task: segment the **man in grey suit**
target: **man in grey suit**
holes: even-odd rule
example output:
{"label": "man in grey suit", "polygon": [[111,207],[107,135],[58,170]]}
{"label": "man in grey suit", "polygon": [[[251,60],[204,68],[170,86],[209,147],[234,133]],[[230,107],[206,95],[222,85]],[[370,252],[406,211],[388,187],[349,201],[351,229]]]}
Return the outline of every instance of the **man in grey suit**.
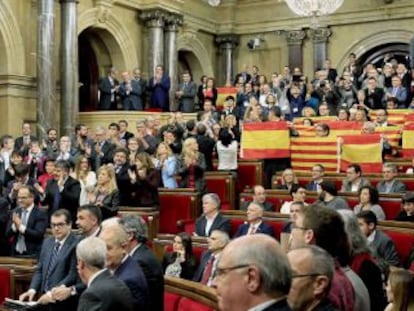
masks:
{"label": "man in grey suit", "polygon": [[77,247],[76,252],[78,263],[78,273],[83,283],[88,287],[82,294],[80,298],[77,310],[80,311],[133,311],[133,302],[131,293],[127,286],[121,281],[114,277],[105,267],[107,252],[107,247],[105,242],[99,238],[95,237],[89,237],[82,240]]}
{"label": "man in grey suit", "polygon": [[43,244],[40,255],[37,267],[32,279],[29,290],[19,296],[19,300],[23,301],[26,300],[33,301],[36,294],[41,295],[37,302],[42,305],[49,305],[52,310],[73,310],[73,306],[74,301],[70,299],[62,302],[56,302],[52,297],[51,291],[55,287],[63,286],[70,287],[74,285],[77,279],[75,249],[79,239],[71,232],[71,215],[66,209],[59,209],[52,214],[51,219],[52,236],[46,239]]}
{"label": "man in grey suit", "polygon": [[100,78],[98,89],[99,87],[99,110],[107,110],[116,109],[116,95],[118,88],[119,82],[115,78],[117,73],[114,68],[110,68],[107,73],[107,76],[101,79]]}
{"label": "man in grey suit", "polygon": [[394,165],[387,163],[383,165],[383,180],[381,181],[377,184],[377,188],[378,192],[383,193],[394,193],[405,192],[406,190],[406,185],[400,181],[396,180],[397,172],[397,167]]}
{"label": "man in grey suit", "polygon": [[370,211],[361,211],[357,216],[360,228],[362,232],[367,238],[368,243],[374,257],[378,266],[381,270],[384,275],[387,273],[389,266],[397,266],[400,264],[400,260],[396,250],[395,245],[391,238],[381,231],[377,229],[377,218],[374,212]]}
{"label": "man in grey suit", "polygon": [[139,83],[136,80],[132,79],[131,80],[128,72],[123,72],[122,75],[123,82],[119,85],[119,93],[121,97],[124,110],[129,111],[127,110],[142,111],[143,109],[142,94],[143,92]]}
{"label": "man in grey suit", "polygon": [[179,84],[178,89],[175,94],[179,102],[179,111],[187,113],[191,113],[194,112],[195,97],[197,92],[196,85],[191,79],[191,75],[188,71],[184,71],[184,72],[182,76],[182,82],[183,83]]}

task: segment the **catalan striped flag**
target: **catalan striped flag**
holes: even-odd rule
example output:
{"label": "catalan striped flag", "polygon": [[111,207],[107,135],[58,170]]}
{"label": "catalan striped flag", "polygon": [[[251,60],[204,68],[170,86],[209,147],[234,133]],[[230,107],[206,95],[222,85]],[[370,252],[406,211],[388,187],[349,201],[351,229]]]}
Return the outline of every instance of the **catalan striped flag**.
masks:
{"label": "catalan striped flag", "polygon": [[343,135],[360,134],[362,125],[361,123],[348,121],[332,121],[330,122],[325,122],[330,128],[330,133],[328,137],[316,137],[315,127],[308,127],[297,125],[295,125],[295,129],[299,132],[299,137],[291,137],[291,164],[295,171],[302,172],[309,172],[312,167],[316,164],[323,164],[327,172],[337,172],[337,137]]}
{"label": "catalan striped flag", "polygon": [[394,148],[398,148],[401,136],[401,126],[388,126],[386,127],[377,127],[375,128],[375,132],[384,134],[387,138],[390,145]]}
{"label": "catalan striped flag", "polygon": [[[413,112],[413,110],[409,109],[394,109],[392,110],[387,110],[388,114],[388,118],[387,119],[388,123],[395,125],[403,125],[405,121],[407,115]],[[369,117],[370,115],[371,120],[375,120],[375,118],[376,110],[370,110]]]}
{"label": "catalan striped flag", "polygon": [[405,125],[402,132],[402,151],[403,157],[414,157],[414,122]]}
{"label": "catalan striped flag", "polygon": [[246,159],[255,159],[278,158],[286,158],[290,156],[290,132],[286,122],[260,122],[258,123],[247,123],[243,124],[243,128],[241,140],[241,158]]}
{"label": "catalan striped flag", "polygon": [[360,165],[364,173],[377,173],[381,172],[383,163],[382,160],[382,142],[380,134],[368,134],[364,135],[346,135],[338,138],[342,140],[341,150],[338,154],[338,161],[340,165],[340,170],[345,172],[348,165],[355,163]]}
{"label": "catalan striped flag", "polygon": [[317,116],[313,117],[308,117],[310,118],[304,117],[300,117],[294,118],[293,123],[294,121],[295,126],[298,124],[303,124],[303,121],[306,119],[310,119],[312,120],[314,124],[331,122],[337,120],[337,117],[335,116]]}
{"label": "catalan striped flag", "polygon": [[237,88],[231,87],[219,87],[221,88],[217,88],[217,97],[216,106],[218,110],[221,110],[223,108],[225,101],[226,97],[231,95],[232,96],[236,99],[237,93]]}

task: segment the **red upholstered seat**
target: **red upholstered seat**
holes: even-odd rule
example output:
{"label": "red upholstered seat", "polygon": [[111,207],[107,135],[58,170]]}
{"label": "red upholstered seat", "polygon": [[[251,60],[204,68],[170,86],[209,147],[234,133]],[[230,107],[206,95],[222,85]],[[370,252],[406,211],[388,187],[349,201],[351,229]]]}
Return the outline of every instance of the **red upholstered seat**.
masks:
{"label": "red upholstered seat", "polygon": [[[177,221],[181,219],[190,219],[194,218],[194,212],[196,211],[191,211],[195,203],[194,201],[193,203],[194,197],[187,193],[166,193],[160,192],[160,227],[159,232],[164,233],[177,233]],[[190,191],[192,189],[187,189]]]}
{"label": "red upholstered seat", "polygon": [[154,112],[161,113],[162,111],[162,109],[160,108],[148,108],[144,110],[147,112]]}
{"label": "red upholstered seat", "polygon": [[257,164],[253,162],[251,163],[243,162],[239,162],[238,169],[238,173],[237,188],[238,192],[242,192],[246,187],[252,188],[254,185],[259,184],[263,184],[263,180],[259,180],[257,179],[262,179],[261,173],[262,172],[258,173],[257,168]]}
{"label": "red upholstered seat", "polygon": [[179,302],[181,298],[181,296],[165,291],[164,294],[164,311],[177,311],[178,309]]}
{"label": "red upholstered seat", "polygon": [[213,311],[213,308],[210,307],[202,304],[201,303],[185,297],[182,297],[179,302],[177,311]]}
{"label": "red upholstered seat", "polygon": [[401,201],[399,200],[388,200],[381,198],[379,204],[382,208],[386,216],[386,220],[394,220],[395,218],[401,210]]}
{"label": "red upholstered seat", "polygon": [[238,227],[244,223],[245,221],[242,219],[230,219],[231,227],[230,232],[230,236],[233,237],[237,231]]}
{"label": "red upholstered seat", "polygon": [[215,175],[210,175],[205,178],[207,186],[209,192],[215,193],[219,196],[221,203],[221,210],[230,210],[235,208],[231,205],[234,204],[235,191],[234,187],[229,185],[230,181],[234,186],[234,181],[232,179],[231,175],[222,175],[219,174]]}
{"label": "red upholstered seat", "polygon": [[10,282],[11,274],[9,269],[0,269],[0,303],[3,303],[6,297],[12,297],[13,293],[12,294],[12,290],[10,287]]}
{"label": "red upholstered seat", "polygon": [[405,262],[409,254],[411,249],[414,245],[414,232],[405,232],[389,230],[384,229],[383,232],[387,234],[393,241],[395,245],[398,254],[400,258],[400,262],[403,263]]}
{"label": "red upholstered seat", "polygon": [[280,241],[280,236],[283,228],[286,222],[284,221],[272,221],[270,222],[266,221],[266,224],[268,224],[272,226],[274,231],[275,237],[276,239]]}

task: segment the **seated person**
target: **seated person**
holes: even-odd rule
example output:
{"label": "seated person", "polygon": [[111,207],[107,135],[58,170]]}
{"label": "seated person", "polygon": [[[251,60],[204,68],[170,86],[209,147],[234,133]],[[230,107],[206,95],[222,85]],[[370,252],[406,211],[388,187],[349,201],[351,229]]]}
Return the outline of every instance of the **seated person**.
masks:
{"label": "seated person", "polygon": [[379,194],[377,190],[373,187],[371,186],[363,186],[359,191],[359,202],[354,208],[354,213],[357,214],[361,212],[362,211],[373,211],[375,214],[378,220],[385,220],[386,217],[384,212],[382,208],[378,203],[379,203]]}
{"label": "seated person", "polygon": [[387,163],[383,165],[383,180],[381,181],[377,184],[377,188],[378,192],[383,193],[392,193],[405,192],[406,190],[406,185],[400,181],[396,180],[397,172],[397,167],[394,165]]}
{"label": "seated person", "polygon": [[251,202],[248,207],[246,212],[247,216],[247,223],[240,225],[234,237],[235,238],[245,235],[260,233],[269,235],[274,238],[274,233],[273,228],[269,225],[265,224],[262,220],[264,211],[263,206],[254,202]]}
{"label": "seated person", "polygon": [[304,202],[303,202],[297,201],[299,202],[292,202],[290,206],[290,217],[289,222],[285,223],[285,224],[282,229],[282,232],[285,233],[291,233],[292,225],[292,223],[295,223],[297,218],[298,213],[303,213],[305,206]]}
{"label": "seated person", "polygon": [[306,185],[306,189],[310,191],[318,191],[320,183],[323,181],[323,178],[325,170],[324,166],[321,164],[317,164],[312,167],[311,174],[312,181]]}
{"label": "seated person", "polygon": [[217,194],[213,193],[206,193],[202,198],[203,214],[196,220],[195,227],[195,235],[200,236],[209,236],[213,230],[220,230],[225,232],[229,234],[231,226],[230,221],[219,212],[220,208],[220,199]]}
{"label": "seated person", "polygon": [[368,244],[371,250],[371,253],[375,260],[383,275],[387,275],[389,266],[397,266],[401,263],[398,255],[393,241],[384,233],[376,228],[377,226],[377,218],[374,212],[370,211],[361,211],[357,216],[359,225],[362,232],[367,238]]}
{"label": "seated person", "polygon": [[247,208],[251,202],[254,202],[263,206],[264,211],[274,212],[275,210],[274,204],[266,200],[266,192],[263,186],[259,185],[255,185],[253,188],[253,200],[244,202],[241,207],[240,210],[247,210]]}
{"label": "seated person", "polygon": [[412,192],[406,192],[408,193],[404,194],[402,198],[403,210],[399,212],[395,219],[397,221],[408,221],[413,222],[414,220],[414,193]]}
{"label": "seated person", "polygon": [[301,202],[307,205],[305,202],[306,196],[306,191],[307,191],[303,186],[297,185],[293,185],[290,190],[289,192],[292,198],[292,201],[285,201],[281,207],[280,212],[280,213],[285,214],[289,214],[291,209],[291,205],[296,202]]}
{"label": "seated person", "polygon": [[346,173],[346,177],[343,181],[342,186],[340,192],[355,192],[359,191],[361,187],[366,185],[370,185],[370,183],[368,179],[362,177],[362,170],[359,164],[350,164],[347,168]]}
{"label": "seated person", "polygon": [[297,177],[296,176],[294,172],[291,168],[286,168],[283,172],[281,176],[281,184],[277,185],[277,187],[275,188],[282,190],[290,190],[293,185],[297,185],[298,183]]}
{"label": "seated person", "polygon": [[200,264],[194,276],[193,281],[200,282],[205,285],[211,286],[216,270],[219,259],[223,249],[231,241],[227,233],[219,230],[214,230],[211,234],[207,239],[208,245],[208,250],[203,253],[200,262]]}
{"label": "seated person", "polygon": [[189,280],[192,280],[197,267],[196,260],[192,250],[192,240],[190,235],[184,232],[178,234],[174,237],[173,248],[173,253],[165,253],[162,264],[165,276],[172,276],[181,278]]}
{"label": "seated person", "polygon": [[336,189],[335,184],[329,181],[323,181],[320,185],[321,191],[319,195],[319,199],[322,204],[329,208],[335,209],[336,210],[345,209],[349,209],[349,206],[346,200],[341,197],[339,197]]}

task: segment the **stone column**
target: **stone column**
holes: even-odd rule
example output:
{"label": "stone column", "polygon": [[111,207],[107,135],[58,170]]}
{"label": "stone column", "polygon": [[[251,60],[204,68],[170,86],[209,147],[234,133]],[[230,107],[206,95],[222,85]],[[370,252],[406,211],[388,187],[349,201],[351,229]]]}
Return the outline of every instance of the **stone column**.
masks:
{"label": "stone column", "polygon": [[306,35],[305,31],[301,30],[293,30],[289,31],[285,31],[285,35],[288,46],[289,60],[289,66],[292,70],[295,67],[299,67],[303,72],[303,52],[302,48],[303,40],[305,39]]}
{"label": "stone column", "polygon": [[147,28],[149,28],[149,44],[148,67],[149,77],[153,76],[156,65],[164,65],[164,31],[165,21],[168,16],[169,12],[159,9],[152,9],[150,10],[144,11],[140,14],[140,18],[144,21]]}
{"label": "stone column", "polygon": [[324,63],[327,57],[327,46],[328,38],[331,36],[332,32],[329,28],[319,28],[315,29],[311,29],[310,32],[310,37],[312,38],[313,44],[313,53],[314,71],[318,68],[322,68],[324,67]]}
{"label": "stone column", "polygon": [[55,92],[54,60],[55,38],[55,7],[54,0],[38,0],[38,35],[36,61],[37,69],[37,134],[40,139],[44,138],[48,129],[52,127],[56,127],[56,112],[57,110]]}
{"label": "stone column", "polygon": [[[225,86],[231,86],[233,83],[233,72],[234,68],[233,59],[233,50],[238,46],[239,42],[239,36],[232,34],[223,35],[217,36],[215,40],[220,50],[224,52],[222,55],[221,63],[224,66],[220,66],[220,69],[224,67],[225,77],[224,75]],[[220,81],[221,83],[221,78]]]}
{"label": "stone column", "polygon": [[69,135],[73,133],[74,126],[77,122],[79,106],[78,81],[78,47],[77,24],[77,6],[78,0],[60,0],[61,6],[61,70],[60,74],[61,86],[61,99],[60,118],[61,135]]}
{"label": "stone column", "polygon": [[182,24],[183,20],[182,16],[174,14],[170,14],[167,19],[166,23],[165,58],[165,64],[166,70],[171,80],[171,85],[169,93],[169,97],[170,111],[178,111],[178,102],[176,102],[175,93],[177,86],[178,81],[177,70],[178,54],[176,41],[177,37],[178,27]]}

